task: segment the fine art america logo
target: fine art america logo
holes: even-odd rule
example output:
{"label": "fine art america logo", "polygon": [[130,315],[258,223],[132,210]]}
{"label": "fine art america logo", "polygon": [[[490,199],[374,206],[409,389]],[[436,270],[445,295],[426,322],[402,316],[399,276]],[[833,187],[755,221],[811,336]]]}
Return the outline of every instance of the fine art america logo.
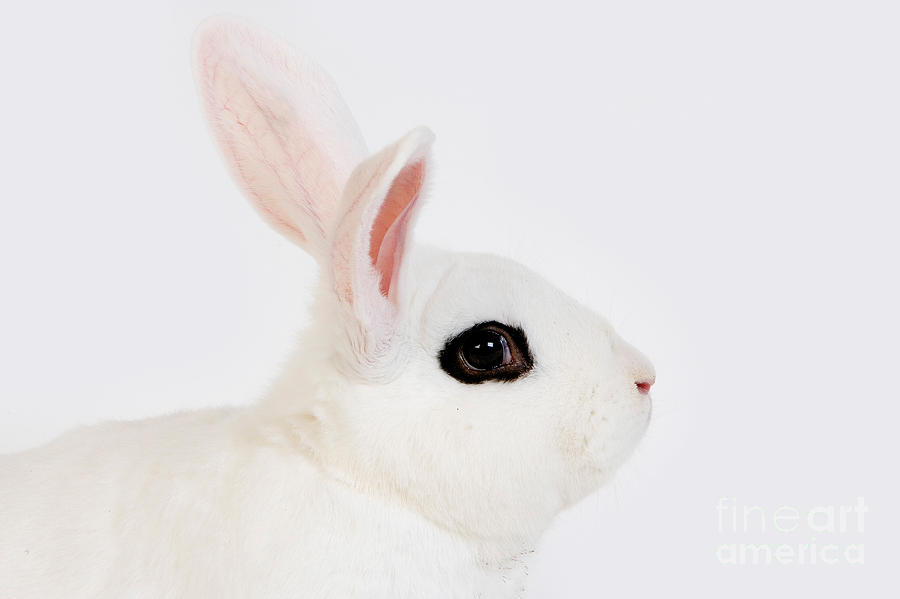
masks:
{"label": "fine art america logo", "polygon": [[716,507],[719,534],[724,537],[716,550],[716,559],[723,565],[819,565],[832,566],[837,564],[864,565],[864,545],[861,541],[865,526],[865,515],[870,510],[861,496],[854,503],[847,505],[820,505],[803,507],[788,505],[765,508],[758,505],[742,504],[732,497],[722,497]]}

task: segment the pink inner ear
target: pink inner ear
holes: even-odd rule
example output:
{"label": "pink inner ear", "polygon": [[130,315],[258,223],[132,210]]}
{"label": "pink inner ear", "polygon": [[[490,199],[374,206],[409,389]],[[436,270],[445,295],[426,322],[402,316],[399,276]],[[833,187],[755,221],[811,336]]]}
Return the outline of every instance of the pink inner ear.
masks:
{"label": "pink inner ear", "polygon": [[384,296],[389,297],[394,284],[394,279],[402,258],[407,226],[424,179],[425,171],[425,160],[420,160],[405,167],[394,180],[376,218],[371,232],[369,253],[372,264],[380,276],[380,291]]}

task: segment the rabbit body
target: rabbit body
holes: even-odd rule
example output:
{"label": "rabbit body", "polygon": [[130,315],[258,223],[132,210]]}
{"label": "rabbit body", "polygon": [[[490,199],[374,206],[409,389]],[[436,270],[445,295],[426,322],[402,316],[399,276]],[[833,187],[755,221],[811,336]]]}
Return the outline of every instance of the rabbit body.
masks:
{"label": "rabbit body", "polygon": [[487,554],[480,558],[477,543],[443,529],[398,502],[363,493],[351,483],[326,473],[302,451],[261,434],[254,410],[236,408],[185,413],[131,423],[112,423],[76,430],[37,450],[0,459],[0,596],[11,599],[152,598],[449,597],[511,597],[521,586],[522,570],[515,554],[498,560]]}

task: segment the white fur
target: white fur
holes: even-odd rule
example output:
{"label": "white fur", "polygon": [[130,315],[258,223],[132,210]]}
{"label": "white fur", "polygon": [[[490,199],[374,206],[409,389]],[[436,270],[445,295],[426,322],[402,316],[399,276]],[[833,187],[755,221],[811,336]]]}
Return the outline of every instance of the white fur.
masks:
{"label": "white fur", "polygon": [[[341,101],[329,82],[324,97],[307,88],[295,65],[308,63],[240,23],[216,19],[199,33],[198,81],[212,125],[240,184],[276,228],[315,255],[322,270],[311,327],[301,338],[296,352],[264,399],[252,407],[178,414],[140,422],[112,423],[74,431],[41,448],[0,458],[0,598],[86,598],[515,597],[523,587],[526,557],[555,514],[600,486],[629,454],[649,421],[650,401],[634,383],[653,379],[652,366],[601,319],[519,264],[489,255],[455,254],[407,244],[406,222],[390,221],[400,243],[383,245],[388,262],[370,258],[380,217],[392,201],[415,210],[422,181],[396,186],[401,177],[429,164],[430,133],[420,128],[351,171],[344,164],[361,145],[341,139],[329,103]],[[509,383],[462,384],[441,371],[436,356],[447,340],[476,323],[495,319],[524,329],[534,358],[534,371]],[[240,105],[242,129],[216,111],[234,101],[235,80],[251,76],[253,98]],[[324,172],[297,165],[296,148],[314,152]],[[291,108],[284,99],[314,97],[312,106]],[[210,72],[230,83],[219,91],[209,84]],[[398,266],[391,281],[381,281],[386,263]],[[345,189],[342,200],[327,195],[336,187]],[[274,64],[288,65],[280,79]]]}

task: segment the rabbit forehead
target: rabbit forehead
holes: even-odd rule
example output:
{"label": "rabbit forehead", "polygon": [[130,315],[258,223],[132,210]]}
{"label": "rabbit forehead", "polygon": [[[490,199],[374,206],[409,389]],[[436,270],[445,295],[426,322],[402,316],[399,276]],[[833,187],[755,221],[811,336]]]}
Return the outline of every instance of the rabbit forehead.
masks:
{"label": "rabbit forehead", "polygon": [[432,350],[456,334],[480,322],[496,321],[523,328],[532,348],[548,357],[558,357],[574,348],[581,352],[589,349],[606,353],[612,331],[606,320],[567,295],[542,277],[516,261],[494,255],[471,253],[453,253],[427,249],[416,252],[417,258],[410,269],[407,285],[410,325],[419,341]]}

